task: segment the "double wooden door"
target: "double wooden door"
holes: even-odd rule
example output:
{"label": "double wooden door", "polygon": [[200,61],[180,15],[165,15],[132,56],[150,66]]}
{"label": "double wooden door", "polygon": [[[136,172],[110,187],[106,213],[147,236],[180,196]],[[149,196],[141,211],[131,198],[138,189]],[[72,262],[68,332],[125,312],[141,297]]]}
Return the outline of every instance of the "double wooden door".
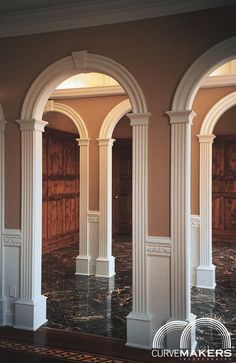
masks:
{"label": "double wooden door", "polygon": [[113,147],[113,186],[112,184],[113,192],[113,233],[118,234],[132,234],[132,140],[128,139],[121,139],[115,141]]}
{"label": "double wooden door", "polygon": [[213,240],[228,240],[236,242],[236,136],[217,136],[213,144],[213,196]]}
{"label": "double wooden door", "polygon": [[43,252],[49,252],[79,241],[79,148],[76,139],[77,135],[47,128],[43,136]]}

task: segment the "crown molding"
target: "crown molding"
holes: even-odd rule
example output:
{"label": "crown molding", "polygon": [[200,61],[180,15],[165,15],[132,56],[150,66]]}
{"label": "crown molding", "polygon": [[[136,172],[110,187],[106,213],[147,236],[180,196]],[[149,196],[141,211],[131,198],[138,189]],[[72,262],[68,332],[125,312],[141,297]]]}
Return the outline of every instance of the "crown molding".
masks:
{"label": "crown molding", "polygon": [[61,89],[55,90],[51,96],[50,95],[50,99],[64,99],[92,97],[107,96],[125,95],[125,93],[124,89],[120,86],[107,86],[103,87],[95,87],[83,88],[65,89]]}
{"label": "crown molding", "polygon": [[62,0],[55,5],[55,1],[49,0],[40,2],[36,5],[33,1],[23,0],[19,3],[19,0],[10,0],[6,3],[0,4],[0,38],[25,35],[80,28],[138,20],[189,12],[235,4],[235,0],[227,0],[227,3],[221,0],[200,0],[196,1],[182,0],[128,0],[88,0]]}
{"label": "crown molding", "polygon": [[211,88],[222,87],[226,87],[235,86],[236,84],[236,75],[228,75],[224,76],[215,76],[209,77],[204,80],[201,85],[201,88]]}

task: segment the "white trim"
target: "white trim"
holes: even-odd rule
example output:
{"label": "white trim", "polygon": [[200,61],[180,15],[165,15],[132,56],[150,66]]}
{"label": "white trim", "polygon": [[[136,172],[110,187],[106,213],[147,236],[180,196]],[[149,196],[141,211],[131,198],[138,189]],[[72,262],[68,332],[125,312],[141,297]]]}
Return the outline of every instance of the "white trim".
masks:
{"label": "white trim", "polygon": [[7,308],[6,305],[6,301],[4,289],[4,251],[2,231],[3,231],[5,222],[5,132],[6,122],[1,104],[0,105],[0,325],[3,326],[5,325],[7,320],[6,313]]}
{"label": "white trim", "polygon": [[[200,0],[196,1],[177,0],[173,1],[151,0],[141,1],[143,0],[130,0],[108,1],[98,1],[94,0],[91,5],[85,1],[79,1],[73,0],[67,6],[66,3],[57,5],[48,3],[44,7],[40,6],[40,1],[38,8],[33,9],[29,6],[24,10],[18,11],[14,6],[9,10],[1,13],[0,18],[0,37],[21,36],[19,35],[42,33],[70,29],[74,29],[94,26],[107,24],[111,24],[163,16],[188,12],[217,7],[226,6],[222,0]],[[233,0],[227,0],[228,5],[236,3]]]}
{"label": "white trim", "polygon": [[109,96],[125,95],[125,92],[122,87],[118,85],[119,86],[111,86],[97,87],[66,89],[56,89],[50,97],[50,99],[66,99],[81,98]]}
{"label": "white trim", "polygon": [[200,132],[198,136],[200,145],[200,162],[199,166],[200,170],[200,179],[199,183],[200,189],[200,216],[201,220],[200,227],[200,258],[199,265],[197,269],[197,286],[211,289],[215,289],[215,267],[212,263],[212,146],[215,136],[213,134],[214,128],[218,120],[225,112],[236,104],[236,92],[232,92],[218,101],[209,111],[203,121]]}
{"label": "white trim", "polygon": [[121,102],[112,109],[106,117],[103,122],[100,131],[99,135],[99,139],[108,139],[112,137],[112,134],[116,125],[123,116],[124,116],[132,110],[130,101],[128,99]]}
{"label": "white trim", "polygon": [[[99,55],[91,54],[86,51],[74,52],[69,56],[57,61],[44,70],[34,81],[27,94],[24,101],[21,114],[24,123],[32,124],[32,119],[41,120],[48,98],[57,85],[67,78],[80,72],[96,72],[106,74],[117,80],[126,92],[131,104],[134,114],[129,114],[133,128],[133,236],[134,240],[133,247],[133,312],[141,318],[148,315],[147,279],[145,245],[147,222],[147,172],[148,162],[147,158],[148,142],[148,122],[150,115],[147,111],[146,101],[141,88],[133,76],[122,66],[113,60]],[[42,201],[41,178],[42,174],[41,161],[42,135],[32,127],[22,132],[22,227],[23,240],[27,237],[27,243],[30,249],[37,238],[37,248],[41,249],[41,211]],[[41,283],[40,274],[33,273],[28,275],[22,274],[22,287],[29,286],[28,277],[34,286],[41,289]],[[41,251],[32,250],[38,253],[33,256],[28,254],[27,264],[37,266],[41,259]],[[34,310],[38,324],[46,319],[46,310],[43,310],[43,300],[39,310]],[[128,340],[133,343],[136,338],[135,332],[131,329],[128,321]],[[30,308],[24,325],[34,328],[35,324],[30,320]],[[151,317],[148,321],[146,320],[138,324],[146,327],[151,324]],[[40,232],[32,235],[32,231]],[[151,334],[147,339],[151,342]],[[28,205],[30,200],[34,205]],[[20,306],[17,312],[21,312]],[[24,260],[22,265],[25,269]],[[34,181],[33,186],[30,180]],[[17,325],[22,325],[19,321]],[[35,192],[37,189],[37,197]]]}
{"label": "white trim", "polygon": [[157,244],[171,244],[172,242],[170,237],[153,236],[147,236],[146,241],[146,243],[152,244],[150,243]]}
{"label": "white trim", "polygon": [[45,107],[44,112],[58,112],[63,114],[72,120],[76,127],[79,133],[80,139],[89,139],[88,132],[85,123],[80,115],[73,109],[67,105],[66,105],[62,103],[51,100],[52,101],[48,101]]}
{"label": "white trim", "polygon": [[219,119],[225,112],[236,104],[236,92],[232,92],[218,101],[210,110],[205,117],[205,118],[202,124],[200,132],[200,136],[205,135],[209,135],[213,134],[213,131],[216,124]]}
{"label": "white trim", "polygon": [[194,228],[199,228],[200,226],[200,216],[198,215],[191,215],[190,220],[190,226]]}
{"label": "white trim", "polygon": [[[130,100],[132,107],[134,113],[142,113],[147,111],[147,107],[145,98],[141,89],[134,77],[122,66],[118,63],[111,59],[100,55],[91,54],[86,51],[80,51],[74,52],[71,55],[57,61],[46,68],[35,80],[28,91],[23,104],[21,115],[21,120],[41,119],[43,114],[46,103],[56,87],[66,79],[81,72],[96,72],[106,74],[115,79],[122,87],[126,92]],[[77,61],[82,61],[79,67]]]}
{"label": "white trim", "polygon": [[177,88],[173,99],[172,106],[172,111],[178,111],[191,110],[195,96],[197,92],[201,85],[208,76],[216,69],[225,63],[235,58],[236,54],[236,36],[234,36],[221,42],[209,49],[198,58],[189,68],[184,75],[179,84]]}
{"label": "white trim", "polygon": [[203,80],[203,81],[201,84],[201,88],[209,88],[224,87],[228,87],[235,86],[236,84],[236,75],[227,75],[223,76],[210,76]]}

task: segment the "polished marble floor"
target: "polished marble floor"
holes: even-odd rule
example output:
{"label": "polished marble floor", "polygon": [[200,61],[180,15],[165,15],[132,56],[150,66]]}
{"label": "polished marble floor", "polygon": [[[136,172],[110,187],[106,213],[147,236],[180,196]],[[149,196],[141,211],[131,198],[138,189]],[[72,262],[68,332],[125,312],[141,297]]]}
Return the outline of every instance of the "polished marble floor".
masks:
{"label": "polished marble floor", "polygon": [[[108,282],[108,279],[74,275],[75,259],[77,252],[76,246],[71,246],[43,256],[43,293],[48,297],[47,306],[47,314],[48,320],[47,327],[112,337],[126,340],[126,317],[131,310],[132,300],[131,285],[132,281],[131,264],[132,247],[128,237],[124,237],[113,240],[113,254],[116,258],[116,276]],[[217,276],[217,285],[215,291],[192,288],[192,312],[198,317],[211,317],[223,322],[232,335],[234,345],[236,345],[235,337],[236,333],[236,244],[224,243],[215,243],[213,247],[213,262],[216,266]],[[205,328],[198,332],[198,341],[199,347],[212,346],[219,348],[219,336],[213,331],[207,331]]]}
{"label": "polished marble floor", "polygon": [[[215,290],[211,290],[194,288],[192,290],[192,311],[198,318],[203,317],[210,317],[223,323],[230,333],[231,334],[232,346],[236,347],[236,243],[231,243],[215,242],[213,245],[213,263],[216,267],[216,286]],[[221,336],[214,330],[207,329],[199,329],[198,334],[198,345],[203,348],[209,346],[213,349],[213,347],[217,348],[221,347]]]}
{"label": "polished marble floor", "polygon": [[75,270],[75,258],[78,254],[78,249],[74,246],[69,246],[43,256],[42,282],[42,288],[44,295],[48,297],[47,304],[47,316],[48,320],[47,327],[71,331],[75,331],[99,335],[109,336],[126,340],[126,317],[131,310],[132,302],[132,294],[131,290],[132,280],[131,264],[132,252],[132,245],[130,241],[130,237],[124,236],[115,239],[113,242],[113,255],[116,259],[116,275],[112,279],[100,278],[93,276],[79,276],[74,274]]}

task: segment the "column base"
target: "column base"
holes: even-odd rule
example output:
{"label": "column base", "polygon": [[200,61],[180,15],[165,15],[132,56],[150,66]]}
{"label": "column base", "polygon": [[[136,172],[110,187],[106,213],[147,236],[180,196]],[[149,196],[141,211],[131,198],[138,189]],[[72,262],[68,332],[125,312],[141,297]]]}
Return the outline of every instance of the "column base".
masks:
{"label": "column base", "polygon": [[143,349],[150,349],[152,346],[152,336],[151,317],[147,314],[136,314],[131,312],[127,317],[127,341],[126,345],[132,347]]}
{"label": "column base", "polygon": [[107,258],[99,257],[96,259],[96,277],[111,277],[115,275],[115,258],[112,256],[109,257],[111,258]]}
{"label": "column base", "polygon": [[197,274],[197,280],[196,287],[200,288],[211,289],[215,289],[216,284],[215,281],[215,266],[213,265],[209,266],[198,266],[196,270]]}
{"label": "column base", "polygon": [[[166,348],[171,350],[180,349],[181,349],[180,345],[180,341],[181,335],[184,329],[188,324],[193,322],[196,318],[196,316],[195,315],[191,313],[189,319],[181,321],[186,324],[181,328],[178,329],[177,326],[174,330],[169,329],[170,333],[166,336]],[[196,346],[197,342],[196,341],[196,328],[194,324],[191,329],[191,335],[189,341],[189,345],[187,349],[190,351],[194,350]],[[179,319],[170,318],[167,322],[168,323],[169,323],[181,320]]]}
{"label": "column base", "polygon": [[6,321],[7,305],[7,299],[5,297],[1,297],[3,298],[0,298],[0,326],[4,326],[6,325]]}
{"label": "column base", "polygon": [[94,263],[89,256],[80,256],[80,255],[76,257],[76,270],[75,275],[94,275],[95,273],[95,265]]}
{"label": "column base", "polygon": [[45,296],[41,295],[38,299],[34,301],[26,300],[17,300],[15,303],[15,321],[14,328],[34,331],[47,322],[46,315],[46,302],[47,298]]}

